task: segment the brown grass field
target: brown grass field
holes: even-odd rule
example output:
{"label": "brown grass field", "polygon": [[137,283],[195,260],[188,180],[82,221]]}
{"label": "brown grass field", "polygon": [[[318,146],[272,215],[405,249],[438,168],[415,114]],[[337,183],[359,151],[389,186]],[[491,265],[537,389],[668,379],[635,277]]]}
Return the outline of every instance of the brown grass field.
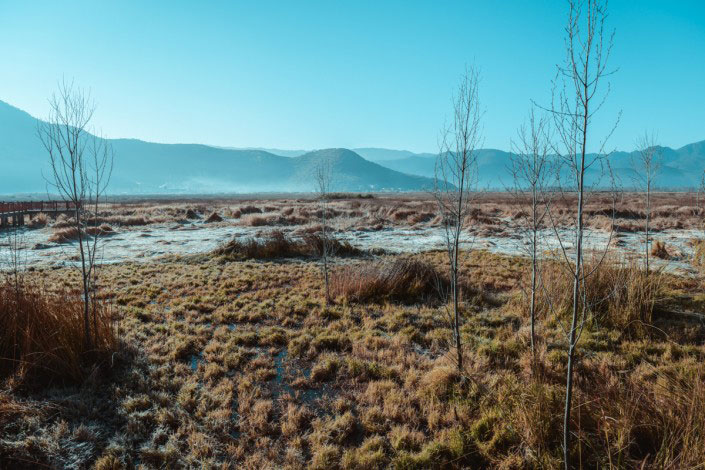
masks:
{"label": "brown grass field", "polygon": [[[0,291],[0,468],[151,469],[193,468],[234,469],[561,469],[562,412],[565,393],[566,329],[570,281],[562,268],[549,260],[544,263],[547,302],[539,302],[537,354],[531,356],[526,295],[528,260],[476,250],[463,253],[462,314],[466,380],[460,380],[449,351],[451,332],[437,287],[446,281],[444,252],[398,255],[352,251],[335,260],[331,280],[334,303],[325,305],[320,266],[315,257],[317,206],[310,197],[272,197],[113,201],[99,213],[99,223],[118,231],[137,226],[209,218],[214,212],[225,219],[208,223],[259,226],[271,236],[258,242],[225,245],[214,252],[102,266],[99,270],[101,343],[89,352],[82,349],[78,332],[80,275],[72,268],[31,268],[19,288],[9,280]],[[578,348],[571,456],[579,469],[701,469],[705,450],[705,298],[702,275],[683,276],[656,269],[647,276],[636,262],[623,262],[617,252],[597,269],[586,287],[592,305]],[[434,204],[426,194],[408,195],[342,196],[331,203],[336,229],[431,226],[440,224]],[[693,194],[655,194],[654,230],[702,228],[702,212]],[[521,216],[521,205],[505,194],[481,194],[469,228],[502,234]],[[637,231],[644,221],[639,194],[622,194],[616,208],[616,225],[619,231]],[[604,230],[611,225],[611,206],[607,196],[596,196],[588,203],[589,226]],[[555,202],[555,218],[569,225],[568,203]],[[313,234],[294,243],[276,230]],[[65,220],[48,221],[56,231],[68,229]],[[701,255],[691,261],[701,267]]]}
{"label": "brown grass field", "polygon": [[[213,224],[237,225],[251,227],[309,230],[320,222],[320,210],[311,194],[295,195],[256,195],[177,198],[115,198],[103,205],[97,219],[98,225],[125,230],[157,224],[169,224],[197,221]],[[335,230],[378,230],[389,227],[405,227],[418,228],[440,226],[441,220],[437,213],[436,204],[429,193],[381,193],[377,194],[334,194],[330,206]],[[606,193],[595,193],[588,198],[585,211],[588,228],[607,231],[613,226],[617,232],[637,232],[644,229],[644,194],[625,192],[617,195],[613,205],[613,196]],[[475,207],[466,228],[472,233],[509,236],[525,210],[523,201],[507,193],[479,193],[474,196]],[[657,232],[665,230],[702,229],[705,212],[705,196],[694,193],[652,193],[652,213],[651,230]],[[555,222],[560,226],[567,226],[571,224],[574,199],[571,195],[556,196],[551,204]],[[34,224],[38,227],[48,225],[57,230],[71,226],[66,215],[51,221],[42,213]]]}

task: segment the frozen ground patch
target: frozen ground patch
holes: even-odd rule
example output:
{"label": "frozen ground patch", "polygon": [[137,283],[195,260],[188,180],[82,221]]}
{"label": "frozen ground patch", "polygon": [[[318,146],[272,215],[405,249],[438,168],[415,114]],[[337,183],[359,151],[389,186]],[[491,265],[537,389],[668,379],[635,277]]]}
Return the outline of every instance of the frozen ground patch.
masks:
{"label": "frozen ground patch", "polygon": [[[194,222],[179,224],[158,224],[139,228],[119,229],[113,234],[102,238],[100,255],[103,263],[117,263],[127,261],[148,261],[167,255],[184,255],[208,252],[232,238],[253,237],[269,229],[235,225],[215,225]],[[338,233],[339,237],[362,249],[381,249],[394,253],[414,253],[444,248],[444,230],[438,227],[408,228],[391,227],[376,231],[350,230]],[[48,239],[52,232],[51,228],[33,229],[23,228],[18,231],[22,248],[19,259],[28,266],[62,266],[74,264],[78,261],[77,242],[61,244],[49,243]],[[666,261],[655,259],[655,264],[664,266],[670,271],[692,274],[696,272],[689,262],[693,253],[690,240],[703,236],[701,230],[670,230],[654,233],[652,239],[664,242],[679,254],[675,259]],[[463,234],[463,246],[470,248],[484,249],[496,253],[510,255],[523,255],[527,253],[527,244],[520,232],[508,226],[502,235],[495,236]],[[644,236],[641,232],[613,233],[612,246],[630,258],[643,253]],[[561,243],[568,252],[572,251],[574,236],[570,230],[558,230],[559,239],[553,230],[542,230],[541,237],[545,251],[560,249]],[[610,241],[609,234],[601,231],[586,230],[585,240],[586,248],[600,250]],[[10,260],[10,245],[4,233],[0,238],[0,260]],[[293,228],[271,227],[286,230]]]}

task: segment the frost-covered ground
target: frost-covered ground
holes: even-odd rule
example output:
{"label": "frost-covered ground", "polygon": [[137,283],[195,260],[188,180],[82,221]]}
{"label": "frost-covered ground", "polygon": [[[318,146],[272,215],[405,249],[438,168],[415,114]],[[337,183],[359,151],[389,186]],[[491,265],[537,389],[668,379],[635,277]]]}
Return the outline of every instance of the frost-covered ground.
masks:
{"label": "frost-covered ground", "polygon": [[[136,228],[117,229],[115,233],[101,238],[101,257],[103,263],[116,263],[126,261],[149,261],[165,255],[176,254],[194,254],[207,252],[234,237],[256,237],[270,228],[241,226],[233,223],[209,224],[198,221],[193,223],[173,224],[157,224]],[[354,230],[340,231],[338,236],[361,248],[369,249],[379,248],[396,253],[411,253],[431,250],[444,249],[443,229],[437,227],[409,228],[392,227],[376,231]],[[20,258],[27,266],[46,266],[71,264],[77,262],[77,243],[56,244],[47,241],[52,233],[52,228],[32,229],[24,228],[19,230]],[[669,261],[656,260],[655,264],[664,266],[671,271],[691,274],[695,272],[690,263],[693,251],[690,240],[702,236],[701,230],[664,230],[653,234],[653,240],[663,241],[674,256]],[[520,255],[526,254],[527,243],[520,232],[508,229],[500,236],[493,236],[465,234],[464,239],[465,246],[482,249],[501,254]],[[615,249],[629,258],[643,252],[643,233],[614,233],[610,244]],[[557,237],[553,230],[544,230],[541,235],[543,249],[547,252],[560,249],[561,244],[570,253],[573,246],[574,237],[571,231],[560,230]],[[587,230],[584,243],[588,249],[602,250],[610,240],[607,232]],[[9,260],[9,245],[6,232],[0,235],[0,260]]]}

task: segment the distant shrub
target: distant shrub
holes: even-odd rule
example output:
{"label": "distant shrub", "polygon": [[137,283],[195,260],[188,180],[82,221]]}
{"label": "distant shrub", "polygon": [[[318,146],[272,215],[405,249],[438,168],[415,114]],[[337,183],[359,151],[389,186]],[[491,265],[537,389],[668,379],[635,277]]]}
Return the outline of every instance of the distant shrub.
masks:
{"label": "distant shrub", "polygon": [[[319,233],[307,233],[296,239],[289,237],[279,230],[274,230],[259,239],[234,239],[221,246],[214,251],[215,255],[231,258],[260,259],[269,259],[319,256],[323,245],[323,239]],[[362,251],[354,247],[347,242],[342,242],[329,237],[333,252],[338,256],[354,256],[362,254]]]}
{"label": "distant shrub", "polygon": [[65,228],[73,226],[74,222],[74,221],[64,214],[60,214],[56,219],[52,226],[55,229]]}
{"label": "distant shrub", "polygon": [[354,199],[372,199],[376,197],[370,193],[331,193],[327,195],[327,198],[331,200]]}
{"label": "distant shrub", "polygon": [[70,227],[55,229],[48,239],[49,242],[60,243],[67,243],[71,241],[79,239],[79,232],[77,228],[68,226]]}
{"label": "distant shrub", "polygon": [[257,227],[270,225],[272,221],[276,220],[276,218],[272,218],[264,216],[256,215],[250,215],[244,219],[244,223],[249,226],[253,227]]}
{"label": "distant shrub", "polygon": [[651,251],[651,255],[657,258],[664,259],[666,260],[671,258],[665,242],[659,241],[660,240],[655,240],[652,245]]}
{"label": "distant shrub", "polygon": [[102,224],[99,226],[95,226],[89,227],[86,229],[86,233],[93,236],[98,235],[103,235],[110,234],[114,233],[113,228],[106,224]]}
{"label": "distant shrub", "polygon": [[223,219],[218,213],[214,212],[204,221],[207,223],[214,223],[221,222],[224,220]]}
{"label": "distant shrub", "polygon": [[259,213],[263,213],[262,209],[252,205],[246,205],[248,206],[243,206],[239,208],[239,212],[243,215]]}
{"label": "distant shrub", "polygon": [[49,220],[47,214],[42,212],[32,217],[28,225],[32,228],[39,228],[44,227],[48,224]]}
{"label": "distant shrub", "polygon": [[[78,240],[79,236],[79,230],[75,227],[68,227],[66,228],[61,228],[57,230],[55,229],[48,239],[48,241],[56,243],[67,243],[71,241]],[[106,224],[102,224],[99,226],[91,226],[82,231],[84,236],[89,235],[93,236],[110,234],[114,233],[113,228]]]}

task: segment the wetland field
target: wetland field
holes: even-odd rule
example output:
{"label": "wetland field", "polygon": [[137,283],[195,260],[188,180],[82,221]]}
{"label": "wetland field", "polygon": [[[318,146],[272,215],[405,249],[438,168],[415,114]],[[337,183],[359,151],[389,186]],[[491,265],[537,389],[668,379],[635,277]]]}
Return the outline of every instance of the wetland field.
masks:
{"label": "wetland field", "polygon": [[[542,289],[536,303],[536,345],[532,352],[527,292],[530,270],[521,204],[505,193],[478,194],[462,235],[460,304],[464,370],[456,369],[444,289],[448,274],[443,224],[435,201],[426,194],[332,194],[326,219],[335,247],[330,258],[330,302],[326,302],[320,257],[321,207],[313,195],[268,195],[202,198],[114,199],[99,207],[89,236],[98,237],[93,348],[80,349],[81,281],[76,235],[67,217],[34,216],[25,228],[0,233],[4,280],[0,308],[9,313],[20,304],[38,313],[24,325],[5,319],[3,339],[13,338],[20,348],[0,344],[0,468],[145,469],[197,468],[290,469],[562,469],[562,427],[571,282],[559,260],[561,247],[571,254],[571,204],[552,206],[552,224],[540,230]],[[652,194],[652,242],[645,248],[640,194],[623,193],[613,208],[608,196],[594,195],[586,208],[586,264],[593,273],[586,280],[587,310],[576,356],[571,457],[584,468],[698,469],[705,451],[705,377],[704,208],[695,193]],[[641,265],[644,252],[649,251],[653,265],[647,273]]]}

